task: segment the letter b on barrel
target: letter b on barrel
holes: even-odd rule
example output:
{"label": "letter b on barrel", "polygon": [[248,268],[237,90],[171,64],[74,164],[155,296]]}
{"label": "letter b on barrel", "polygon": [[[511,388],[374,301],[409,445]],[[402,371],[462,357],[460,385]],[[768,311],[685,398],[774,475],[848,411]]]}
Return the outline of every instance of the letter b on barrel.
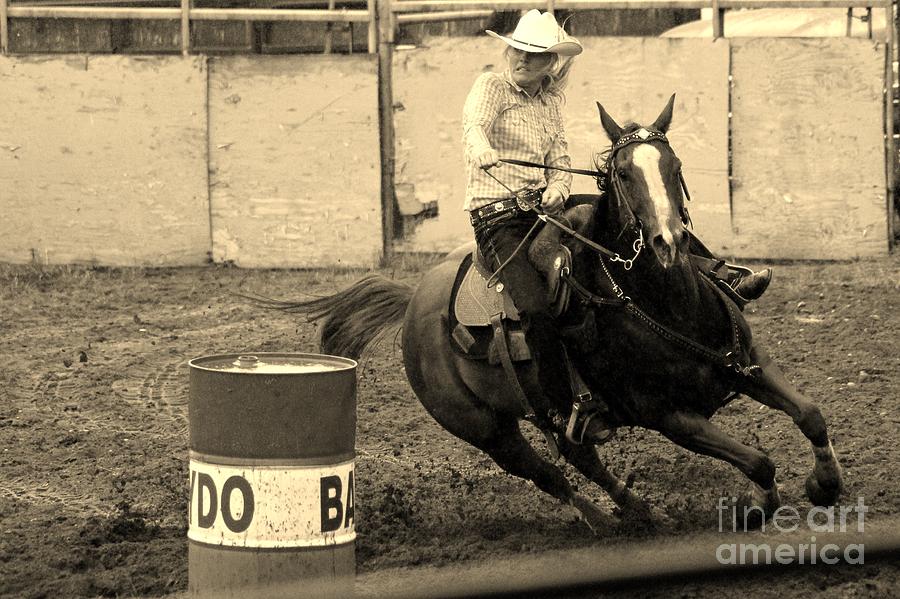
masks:
{"label": "letter b on barrel", "polygon": [[340,476],[334,475],[321,477],[320,481],[321,533],[332,533],[343,527],[347,528],[352,525],[354,518],[354,484],[353,469],[348,473],[346,493]]}

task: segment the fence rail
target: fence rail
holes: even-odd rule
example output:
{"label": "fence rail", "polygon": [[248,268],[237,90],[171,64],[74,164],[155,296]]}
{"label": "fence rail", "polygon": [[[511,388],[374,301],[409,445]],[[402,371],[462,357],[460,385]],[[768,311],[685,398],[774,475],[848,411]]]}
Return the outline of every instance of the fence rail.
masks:
{"label": "fence rail", "polygon": [[[368,0],[366,9],[334,9],[334,1],[317,3],[328,4],[329,8],[193,8],[190,0],[181,0],[181,7],[109,6],[107,0],[85,0],[82,7],[75,5],[77,0],[61,0],[57,3],[45,2],[38,4],[11,3],[7,0],[0,0],[0,50],[5,55],[9,49],[9,18],[119,19],[150,20],[180,20],[182,24],[182,52],[187,55],[190,51],[190,21],[274,21],[338,23],[365,22],[369,24],[369,53],[377,52],[377,26],[376,3],[386,5],[386,14],[390,15],[390,27],[394,28],[401,23],[416,23],[481,18],[489,17],[493,11],[510,11],[540,8],[550,10],[696,9],[713,8],[713,37],[724,36],[724,11],[730,9],[767,8],[863,8],[884,7],[888,15],[888,23],[893,22],[892,0],[483,0],[446,1],[442,0]],[[311,0],[297,0],[298,5],[314,4]],[[125,4],[135,4],[134,0],[121,0]]]}
{"label": "fence rail", "polygon": [[500,11],[524,10],[537,8],[563,10],[641,9],[697,9],[718,7],[725,9],[764,8],[852,8],[890,5],[890,1],[860,0],[721,0],[714,2],[707,0],[558,0],[547,2],[528,0],[460,0],[456,1],[434,0],[401,0],[393,3],[392,11],[400,13],[447,10],[488,9]]}

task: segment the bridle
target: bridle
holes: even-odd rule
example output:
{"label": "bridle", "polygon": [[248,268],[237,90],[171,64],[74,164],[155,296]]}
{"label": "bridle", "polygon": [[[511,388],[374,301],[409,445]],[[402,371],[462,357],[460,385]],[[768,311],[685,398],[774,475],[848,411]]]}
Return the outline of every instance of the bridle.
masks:
{"label": "bridle", "polygon": [[[588,170],[554,166],[527,161],[501,158],[501,162],[519,166],[557,170],[570,173],[594,177],[601,188],[603,178],[608,177],[619,206],[620,212],[624,208],[627,212],[627,227],[636,231],[636,238],[632,244],[633,256],[627,259],[577,232],[553,217],[541,211],[539,206],[534,202],[524,205],[519,201],[520,207],[526,210],[534,210],[540,220],[553,225],[595,251],[608,257],[610,261],[622,263],[625,270],[630,270],[645,246],[641,221],[634,213],[627,199],[627,195],[618,172],[614,167],[615,157],[620,150],[630,145],[660,141],[669,146],[668,138],[663,133],[642,127],[622,137],[612,144],[605,162],[605,170]],[[682,172],[679,168],[678,177],[686,199],[690,202],[690,196]],[[686,227],[692,223],[686,207],[682,205],[681,210],[682,221]],[[513,194],[519,200],[519,194],[508,187],[490,172],[486,170],[487,174]]]}
{"label": "bridle", "polygon": [[[641,223],[634,214],[629,202],[619,174],[614,164],[615,157],[620,150],[631,145],[659,141],[670,147],[668,139],[664,133],[642,127],[622,137],[613,144],[606,159],[605,168],[610,178],[610,182],[616,195],[620,208],[624,205],[627,210],[628,216],[632,226]],[[682,171],[679,167],[678,175],[680,185],[685,197],[686,201],[690,201],[690,195]],[[686,206],[682,203],[681,210],[682,223],[686,226],[692,225]]]}
{"label": "bridle", "polygon": [[[599,306],[623,305],[626,311],[658,335],[713,363],[727,368],[744,377],[757,377],[761,368],[752,362],[742,349],[738,319],[730,302],[719,288],[704,277],[703,281],[715,291],[727,309],[731,326],[731,349],[723,354],[699,343],[665,326],[640,309],[616,282],[606,265],[602,255],[606,255],[612,262],[622,262],[625,270],[630,270],[641,251],[645,247],[640,219],[634,213],[627,198],[623,183],[614,163],[615,157],[620,150],[630,145],[659,141],[668,146],[669,142],[664,133],[642,127],[615,141],[606,157],[605,170],[587,170],[553,166],[511,159],[501,159],[501,162],[522,166],[558,170],[597,178],[599,188],[603,176],[608,176],[621,211],[623,207],[627,210],[628,226],[637,230],[637,237],[631,246],[635,253],[631,259],[623,259],[619,254],[600,245],[541,211],[536,201],[528,209],[533,209],[541,220],[555,226],[601,254],[600,264],[612,287],[615,299],[606,298],[593,293],[578,282],[569,271],[561,275],[586,302]],[[686,202],[691,200],[682,172],[679,168],[678,177]],[[681,210],[682,223],[686,226],[692,225],[687,208],[682,203]],[[513,194],[518,201],[519,196],[488,171],[485,171]]]}

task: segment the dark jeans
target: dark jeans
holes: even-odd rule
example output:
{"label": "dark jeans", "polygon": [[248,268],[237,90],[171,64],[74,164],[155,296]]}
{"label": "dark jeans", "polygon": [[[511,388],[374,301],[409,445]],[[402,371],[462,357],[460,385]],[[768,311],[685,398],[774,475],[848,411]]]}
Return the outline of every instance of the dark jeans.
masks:
{"label": "dark jeans", "polygon": [[[526,340],[531,350],[538,369],[538,380],[545,398],[529,398],[539,402],[545,410],[552,406],[566,411],[573,401],[573,396],[563,347],[554,318],[550,315],[547,285],[543,275],[537,271],[527,258],[528,243],[527,241],[497,276],[512,298],[519,313]],[[516,211],[513,217],[503,221],[475,227],[475,237],[480,251],[494,271],[510,257],[538,218],[533,212]]]}

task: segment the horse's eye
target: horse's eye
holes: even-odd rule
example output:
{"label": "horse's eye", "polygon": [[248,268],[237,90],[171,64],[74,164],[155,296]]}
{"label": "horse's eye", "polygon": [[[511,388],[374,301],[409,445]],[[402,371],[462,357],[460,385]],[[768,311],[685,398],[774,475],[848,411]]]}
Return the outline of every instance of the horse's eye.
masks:
{"label": "horse's eye", "polygon": [[619,167],[617,170],[617,175],[622,179],[627,179],[628,177],[628,170],[623,167]]}

